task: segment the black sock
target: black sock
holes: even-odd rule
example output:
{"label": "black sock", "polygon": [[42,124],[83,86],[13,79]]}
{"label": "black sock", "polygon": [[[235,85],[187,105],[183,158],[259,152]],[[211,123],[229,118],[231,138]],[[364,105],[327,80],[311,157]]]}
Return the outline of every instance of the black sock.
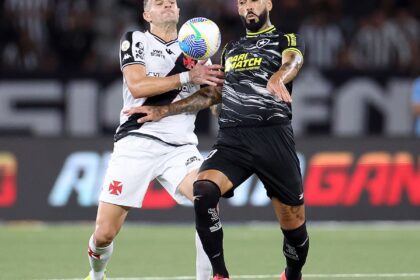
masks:
{"label": "black sock", "polygon": [[306,228],[306,223],[296,229],[292,230],[286,230],[282,229],[284,236],[283,252],[286,258],[287,264],[286,272],[286,276],[288,280],[300,280],[302,276],[301,273],[302,268],[305,264],[309,249],[309,239]]}
{"label": "black sock", "polygon": [[217,274],[224,277],[229,277],[229,275],[225,265],[223,250],[223,231],[217,210],[217,206],[221,195],[219,187],[211,181],[201,180],[203,181],[195,181],[193,190],[194,198],[194,206],[196,217],[196,229],[203,245],[204,250],[208,256],[213,268],[213,275]]}

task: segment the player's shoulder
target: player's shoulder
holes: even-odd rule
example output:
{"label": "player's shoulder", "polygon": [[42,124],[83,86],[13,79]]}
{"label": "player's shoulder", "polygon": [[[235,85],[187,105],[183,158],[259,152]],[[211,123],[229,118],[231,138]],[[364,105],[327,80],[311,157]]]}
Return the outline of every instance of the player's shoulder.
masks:
{"label": "player's shoulder", "polygon": [[289,42],[291,40],[303,40],[303,38],[300,34],[296,33],[285,33],[281,31],[276,31],[276,32],[278,35],[280,40],[286,41]]}
{"label": "player's shoulder", "polygon": [[144,38],[146,37],[146,32],[144,31],[136,30],[134,31],[128,31],[123,34],[121,38],[121,41],[128,40],[128,41],[132,41],[133,39]]}
{"label": "player's shoulder", "polygon": [[232,48],[232,47],[235,43],[235,41],[231,40],[232,41],[228,41],[224,46],[222,50],[222,53],[224,53],[228,50]]}

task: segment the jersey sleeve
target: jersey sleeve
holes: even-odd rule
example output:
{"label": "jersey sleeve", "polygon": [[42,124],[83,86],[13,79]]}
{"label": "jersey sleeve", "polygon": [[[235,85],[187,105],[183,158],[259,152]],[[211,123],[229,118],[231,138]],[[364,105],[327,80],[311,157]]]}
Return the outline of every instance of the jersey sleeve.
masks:
{"label": "jersey sleeve", "polygon": [[146,46],[144,33],[138,31],[134,32],[128,32],[125,34],[123,36],[120,43],[120,66],[121,70],[128,65],[135,64],[139,64],[145,66],[145,48]]}
{"label": "jersey sleeve", "polygon": [[286,51],[293,51],[300,54],[304,57],[305,49],[305,44],[303,38],[299,35],[294,33],[290,33],[288,34],[283,34],[283,36],[280,36],[280,51],[282,54]]}
{"label": "jersey sleeve", "polygon": [[221,55],[221,64],[225,69],[226,58],[226,54],[228,49],[230,45],[230,42],[226,44],[223,49]]}

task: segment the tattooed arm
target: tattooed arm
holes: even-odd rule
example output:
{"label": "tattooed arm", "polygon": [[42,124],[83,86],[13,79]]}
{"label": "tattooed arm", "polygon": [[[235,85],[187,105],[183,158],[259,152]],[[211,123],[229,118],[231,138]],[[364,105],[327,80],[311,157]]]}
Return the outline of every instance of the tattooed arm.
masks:
{"label": "tattooed arm", "polygon": [[209,107],[216,104],[221,103],[221,87],[209,86],[201,89],[192,95],[188,97],[175,102],[168,105],[160,106],[143,106],[135,107],[123,112],[130,116],[134,114],[140,114],[143,116],[137,120],[138,123],[143,123],[151,121],[157,121],[164,117],[177,114],[189,112],[196,112]]}
{"label": "tattooed arm", "polygon": [[267,90],[273,95],[277,96],[281,100],[288,103],[292,103],[292,99],[285,85],[294,79],[297,75],[303,64],[303,56],[299,53],[293,50],[286,50],[282,53],[282,64],[280,68],[277,72],[273,74],[269,81],[267,85]]}

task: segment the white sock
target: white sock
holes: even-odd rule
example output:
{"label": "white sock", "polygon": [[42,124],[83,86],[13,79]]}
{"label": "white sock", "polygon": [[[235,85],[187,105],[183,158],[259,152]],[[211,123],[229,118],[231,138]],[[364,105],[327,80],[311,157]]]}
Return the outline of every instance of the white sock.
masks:
{"label": "white sock", "polygon": [[204,250],[200,239],[197,232],[195,234],[196,256],[196,280],[209,280],[212,276],[212,267],[208,257]]}
{"label": "white sock", "polygon": [[90,276],[92,280],[101,280],[103,279],[106,266],[112,254],[113,250],[113,242],[109,245],[105,247],[97,247],[95,244],[93,234],[89,241],[88,256],[91,269]]}

